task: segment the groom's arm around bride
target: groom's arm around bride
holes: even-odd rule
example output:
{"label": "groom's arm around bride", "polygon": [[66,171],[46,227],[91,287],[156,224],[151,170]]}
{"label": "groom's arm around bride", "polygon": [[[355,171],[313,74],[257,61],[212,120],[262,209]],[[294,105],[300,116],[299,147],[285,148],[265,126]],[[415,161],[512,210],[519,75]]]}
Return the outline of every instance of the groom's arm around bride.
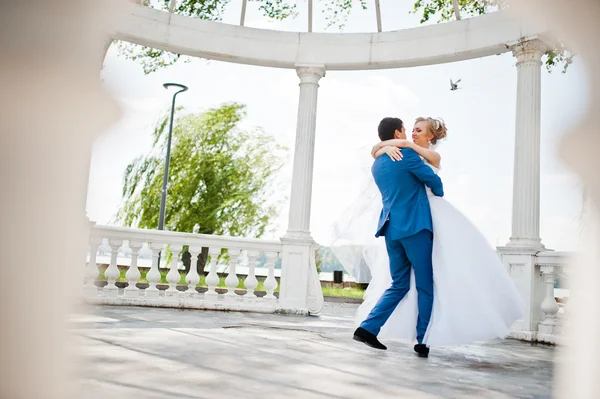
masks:
{"label": "groom's arm around bride", "polygon": [[402,160],[398,162],[406,162],[408,170],[427,186],[432,190],[433,194],[439,197],[443,197],[444,195],[442,182],[438,175],[427,165],[425,164],[414,150],[406,148],[402,150],[403,156]]}

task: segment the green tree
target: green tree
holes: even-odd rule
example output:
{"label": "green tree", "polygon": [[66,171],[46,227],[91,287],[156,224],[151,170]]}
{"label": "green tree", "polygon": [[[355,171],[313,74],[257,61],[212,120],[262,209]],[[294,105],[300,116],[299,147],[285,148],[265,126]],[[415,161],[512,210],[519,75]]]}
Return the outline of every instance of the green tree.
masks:
{"label": "green tree", "polygon": [[322,260],[320,256],[319,255],[319,251],[320,247],[316,249],[314,254],[315,258],[315,263],[318,275],[319,274],[322,272],[321,266],[322,264]]}
{"label": "green tree", "polygon": [[336,270],[344,270],[343,265],[339,261],[330,247],[322,246],[318,246],[316,253],[316,261],[319,272],[332,272]]}
{"label": "green tree", "polygon": [[[124,42],[118,42],[120,54],[127,58],[140,62],[146,75],[164,67],[172,65],[181,59],[182,55]],[[221,21],[225,8],[231,0],[182,0],[174,10],[176,14],[214,21]],[[437,17],[438,22],[454,19],[454,10],[452,0],[415,0],[411,13],[421,14],[421,24]],[[363,9],[367,9],[367,0],[358,0],[355,5],[353,0],[322,0],[323,10],[329,27],[334,26],[343,29],[351,10],[357,5]],[[250,0],[260,4],[260,9],[266,17],[279,20],[297,16],[297,0]],[[504,0],[458,0],[462,15],[469,16],[480,15],[503,8],[507,5]],[[556,43],[553,49],[547,52],[545,62],[547,70],[551,72],[556,65],[562,65],[562,70],[564,74],[573,61],[574,55],[560,43]],[[142,4],[165,10],[169,9],[170,0],[142,0]],[[183,57],[184,61],[189,61],[190,57]]]}
{"label": "green tree", "polygon": [[[280,203],[272,202],[276,172],[283,166],[286,149],[275,142],[274,138],[259,129],[245,130],[239,126],[245,115],[245,105],[230,103],[203,113],[190,114],[177,118],[174,125],[165,220],[165,230],[251,237],[259,237],[263,235],[278,212]],[[123,202],[116,216],[123,225],[144,228],[155,228],[158,224],[160,203],[168,129],[168,115],[160,119],[154,131],[153,149],[147,154],[134,160],[125,170],[122,196]],[[206,260],[207,250],[203,249],[198,265],[200,274]]]}

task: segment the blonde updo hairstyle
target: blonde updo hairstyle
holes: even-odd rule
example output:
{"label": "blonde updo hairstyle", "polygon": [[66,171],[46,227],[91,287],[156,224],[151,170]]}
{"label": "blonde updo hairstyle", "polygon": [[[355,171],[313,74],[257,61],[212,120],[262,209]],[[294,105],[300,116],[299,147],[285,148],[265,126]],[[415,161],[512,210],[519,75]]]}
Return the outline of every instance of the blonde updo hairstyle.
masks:
{"label": "blonde updo hairstyle", "polygon": [[415,123],[420,122],[425,122],[429,133],[433,136],[431,139],[431,144],[434,145],[439,141],[447,137],[447,129],[444,121],[440,118],[420,117],[416,119]]}

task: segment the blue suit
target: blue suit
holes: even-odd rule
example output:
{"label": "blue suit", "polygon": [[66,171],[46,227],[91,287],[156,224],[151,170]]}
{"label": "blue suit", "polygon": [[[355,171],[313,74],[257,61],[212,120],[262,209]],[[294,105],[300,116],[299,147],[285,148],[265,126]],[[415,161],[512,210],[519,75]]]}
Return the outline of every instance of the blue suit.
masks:
{"label": "blue suit", "polygon": [[384,236],[390,263],[392,285],[382,296],[367,318],[362,322],[361,327],[375,335],[379,334],[381,328],[410,289],[410,267],[414,269],[418,298],[417,340],[421,344],[430,320],[433,303],[433,283],[432,260],[433,231],[430,207],[425,187],[426,184],[436,196],[443,196],[443,186],[440,178],[420,158],[413,149],[402,149],[403,159],[395,162],[385,155],[376,159],[372,168],[372,174],[382,195],[383,207],[380,217],[376,237]]}

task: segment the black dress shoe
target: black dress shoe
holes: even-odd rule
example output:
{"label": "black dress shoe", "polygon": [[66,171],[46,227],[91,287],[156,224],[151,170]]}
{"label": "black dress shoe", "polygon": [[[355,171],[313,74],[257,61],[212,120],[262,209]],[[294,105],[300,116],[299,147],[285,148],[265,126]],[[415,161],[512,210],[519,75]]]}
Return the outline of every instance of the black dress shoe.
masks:
{"label": "black dress shoe", "polygon": [[365,343],[366,345],[376,349],[385,350],[388,348],[379,341],[375,335],[362,328],[358,327],[354,333],[353,339],[356,341]]}
{"label": "black dress shoe", "polygon": [[417,344],[414,346],[414,350],[418,355],[420,357],[427,358],[430,350],[426,345],[422,344]]}

